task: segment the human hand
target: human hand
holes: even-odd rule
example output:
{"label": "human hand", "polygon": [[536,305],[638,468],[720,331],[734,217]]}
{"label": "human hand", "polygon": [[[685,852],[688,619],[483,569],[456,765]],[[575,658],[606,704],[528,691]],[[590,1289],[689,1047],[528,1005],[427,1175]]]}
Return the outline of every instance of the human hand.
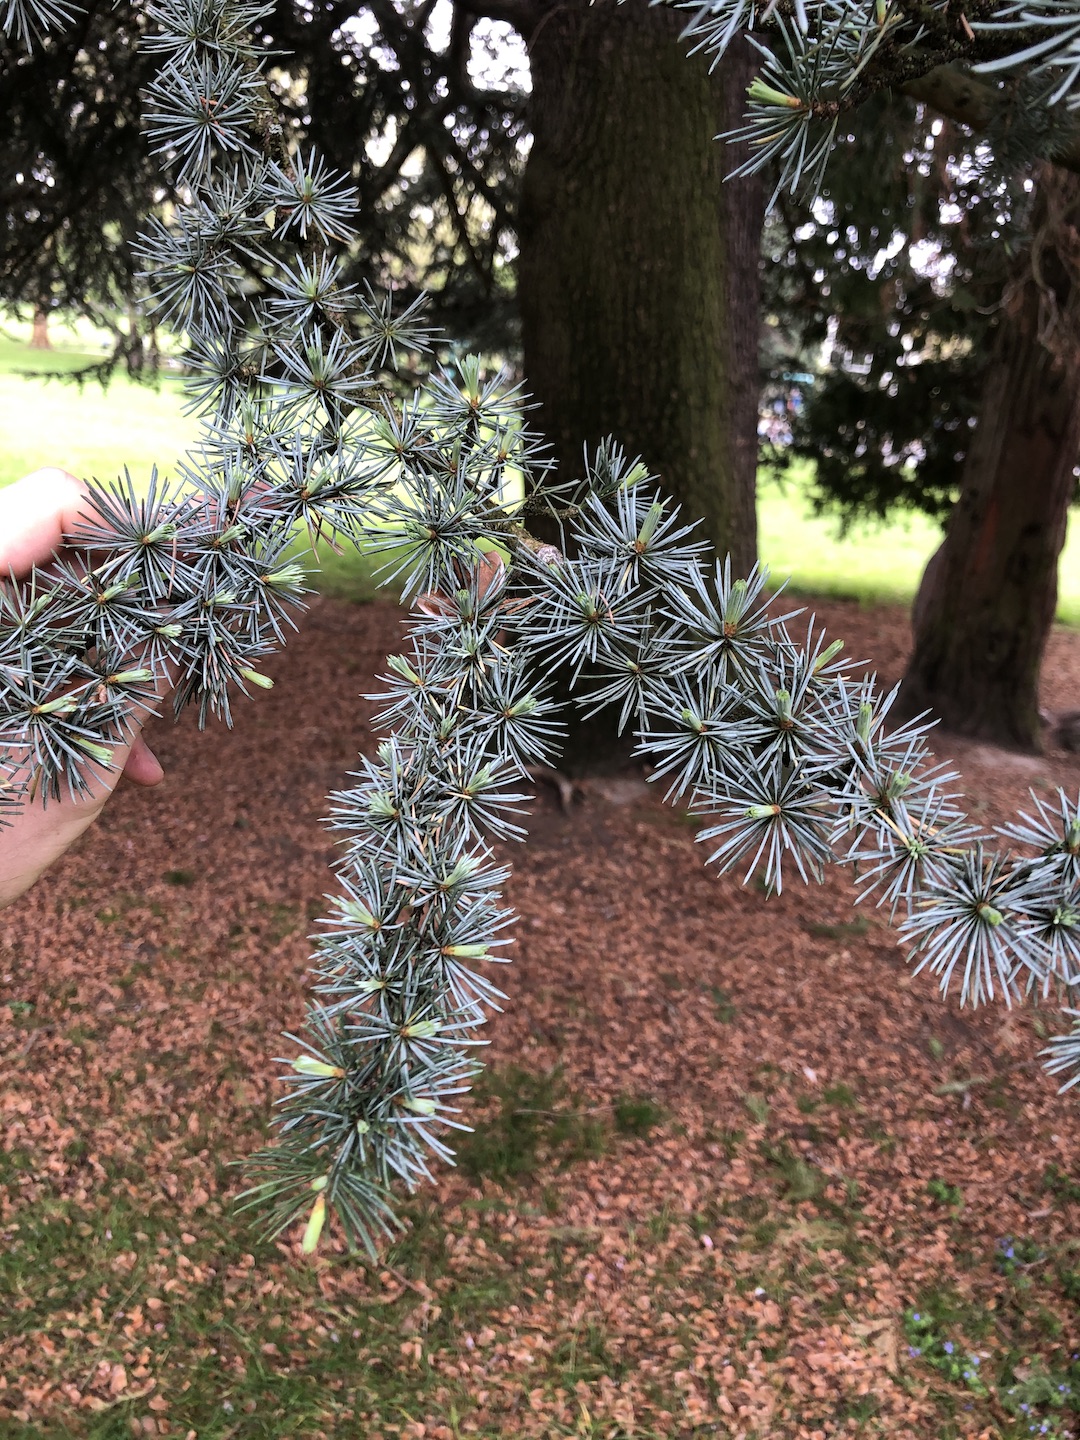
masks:
{"label": "human hand", "polygon": [[[91,792],[80,796],[66,795],[45,804],[40,796],[24,803],[0,833],[0,906],[6,905],[28,890],[48,866],[61,856],[97,817],[122,775],[138,784],[151,787],[163,780],[163,769],[141,735],[138,718],[131,717],[132,739],[114,747],[112,767],[90,766]],[[0,577],[22,577],[63,549],[63,536],[75,529],[83,510],[86,488],[78,479],[61,469],[43,468],[0,492]]]}

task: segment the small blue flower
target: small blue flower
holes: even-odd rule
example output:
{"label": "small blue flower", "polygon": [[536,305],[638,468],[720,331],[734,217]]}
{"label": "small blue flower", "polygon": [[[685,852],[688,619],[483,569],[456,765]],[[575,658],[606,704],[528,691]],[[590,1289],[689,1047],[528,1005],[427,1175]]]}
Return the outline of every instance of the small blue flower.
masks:
{"label": "small blue flower", "polygon": [[944,1341],[943,1348],[946,1354],[951,1355],[954,1350],[954,1344],[950,1341]]}
{"label": "small blue flower", "polygon": [[909,1356],[913,1357],[917,1357],[921,1354],[921,1350],[915,1347],[909,1346]]}
{"label": "small blue flower", "polygon": [[970,1358],[973,1365],[977,1367],[980,1363],[980,1357],[977,1355],[972,1355]]}

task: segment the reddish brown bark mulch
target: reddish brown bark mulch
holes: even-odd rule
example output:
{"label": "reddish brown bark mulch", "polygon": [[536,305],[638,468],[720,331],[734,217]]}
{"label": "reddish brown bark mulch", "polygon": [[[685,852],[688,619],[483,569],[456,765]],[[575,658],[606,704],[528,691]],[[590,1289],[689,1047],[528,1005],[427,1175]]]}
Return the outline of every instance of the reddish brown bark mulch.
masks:
{"label": "reddish brown bark mulch", "polygon": [[[560,1066],[572,1104],[607,1125],[619,1097],[649,1098],[665,1117],[646,1139],[608,1133],[605,1152],[501,1189],[448,1173],[433,1196],[451,1238],[440,1279],[411,1282],[416,1307],[398,1361],[469,1401],[462,1435],[918,1435],[999,1433],[1003,1412],[941,1379],[908,1352],[901,1316],[931,1291],[1003,1322],[983,1343],[988,1366],[1005,1341],[1035,1345],[994,1257],[1000,1236],[1032,1236],[1045,1253],[1067,1253],[1079,1215],[1070,1193],[1045,1189],[1047,1167],[1076,1176],[1080,1134],[1076,1108],[1032,1063],[1053,1013],[960,1010],[907,970],[893,934],[875,914],[860,928],[846,875],[772,899],[704,873],[692,828],[631,778],[594,785],[570,815],[541,793],[529,844],[517,853],[510,897],[521,917],[513,965],[499,974],[510,1003],[490,1027],[490,1064],[544,1074]],[[359,749],[373,748],[368,703],[358,699],[398,640],[400,612],[384,603],[358,609],[319,599],[296,642],[273,663],[274,692],[239,710],[235,732],[158,725],[153,740],[169,778],[157,792],[123,791],[65,865],[0,917],[0,1011],[6,1054],[0,1090],[0,1143],[20,1160],[0,1190],[0,1227],[9,1246],[34,1210],[60,1202],[90,1215],[118,1197],[171,1216],[181,1242],[163,1247],[114,1322],[100,1300],[0,1330],[0,1423],[80,1425],[141,1387],[131,1413],[135,1433],[183,1435],[185,1357],[167,1344],[169,1313],[221,1279],[182,1258],[207,1216],[220,1225],[239,1178],[221,1162],[254,1147],[273,1094],[267,1062],[299,1019],[310,921],[321,909],[333,844],[317,822]],[[943,741],[962,770],[975,817],[1001,821],[1035,789],[1080,785],[1080,759],[1060,753],[1036,760]],[[230,1271],[225,1293],[263,1318],[276,1310],[303,1334],[325,1334],[293,1237]],[[362,1325],[356,1390],[328,1381],[326,1415],[295,1434],[452,1436],[443,1396],[402,1417],[364,1401]],[[901,611],[823,603],[818,615],[888,682],[900,675],[908,631]],[[380,1299],[407,1298],[408,1272],[323,1259],[316,1292],[329,1313],[360,1313]],[[503,1288],[475,1329],[427,1339],[440,1303],[490,1269]],[[1046,704],[1059,711],[1080,705],[1080,635],[1055,632],[1046,672]],[[602,1334],[601,1358],[568,1387],[560,1355]],[[1048,1293],[1059,1347],[1080,1349],[1075,1305]],[[962,1192],[963,1206],[938,1203],[926,1188],[935,1179]]]}

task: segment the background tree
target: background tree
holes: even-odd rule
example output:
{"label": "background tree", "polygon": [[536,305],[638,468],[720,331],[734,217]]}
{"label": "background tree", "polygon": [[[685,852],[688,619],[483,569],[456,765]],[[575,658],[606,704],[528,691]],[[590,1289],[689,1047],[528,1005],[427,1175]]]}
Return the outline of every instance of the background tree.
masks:
{"label": "background tree", "polygon": [[915,645],[903,686],[908,709],[931,706],[949,727],[1003,744],[1035,749],[1041,745],[1037,681],[1056,606],[1058,561],[1065,539],[1069,505],[1075,497],[1080,441],[1080,274],[1077,269],[1080,180],[1047,164],[1038,177],[1031,239],[1003,299],[984,375],[977,422],[962,467],[959,498],[948,519],[945,541],[927,569],[915,609]]}
{"label": "background tree", "polygon": [[756,561],[755,473],[756,469],[758,268],[763,198],[760,183],[722,184],[730,156],[709,139],[737,122],[750,74],[748,51],[731,57],[720,73],[710,71],[704,56],[687,60],[678,41],[682,18],[645,1],[537,5],[525,29],[531,54],[533,143],[521,198],[519,269],[526,380],[540,404],[540,428],[553,440],[562,473],[568,478],[580,464],[581,447],[611,433],[659,474],[666,488],[704,522],[703,531],[745,571]]}
{"label": "background tree", "polygon": [[[458,341],[515,353],[521,342],[511,263],[520,245],[516,290],[524,318],[524,371],[564,475],[580,470],[583,445],[616,431],[704,521],[704,531],[746,569],[756,557],[754,494],[756,402],[754,351],[761,197],[757,183],[723,187],[725,156],[713,137],[737,118],[748,73],[735,59],[713,75],[704,59],[686,63],[679,17],[638,0],[554,7],[543,0],[465,0],[437,7],[428,0],[329,0],[305,5],[279,0],[255,28],[262,46],[291,56],[269,76],[293,141],[311,141],[358,185],[364,227],[349,257],[347,281],[400,286],[432,295],[435,317]],[[8,43],[0,86],[0,106],[20,117],[16,131],[0,143],[5,172],[34,177],[35,204],[17,188],[6,194],[10,254],[1,258],[5,298],[31,303],[42,287],[65,305],[86,311],[88,295],[109,296],[118,307],[139,293],[132,218],[164,197],[139,134],[147,58],[139,59],[137,10],[95,0],[74,33],[54,35],[29,59]],[[511,26],[530,47],[531,93],[506,58]],[[78,80],[100,97],[83,135]],[[92,147],[102,127],[123,139],[126,149]],[[112,180],[119,169],[128,178],[118,194]],[[78,262],[65,270],[60,252]]]}
{"label": "background tree", "polygon": [[154,75],[154,58],[137,47],[146,19],[130,8],[101,4],[73,13],[72,26],[29,54],[13,36],[0,33],[0,113],[4,118],[0,148],[0,300],[28,308],[38,325],[55,304],[110,330],[115,352],[99,370],[104,376],[124,357],[135,370],[143,360],[140,328],[129,323],[134,303],[145,295],[133,246],[143,214],[173,198],[171,188],[150,153],[140,127],[140,91]]}
{"label": "background tree", "polygon": [[944,520],[955,500],[961,464],[976,416],[988,344],[1013,256],[1026,239],[1027,196],[1018,183],[1020,207],[1004,206],[991,195],[970,134],[903,96],[887,92],[866,103],[856,133],[840,139],[821,195],[806,203],[785,192],[778,196],[765,236],[767,333],[777,336],[771,369],[816,371],[792,426],[791,454],[812,464],[814,505],[838,513],[845,525],[857,519],[880,519],[905,507]]}
{"label": "background tree", "polygon": [[985,141],[900,95],[876,96],[860,117],[860,142],[840,141],[823,195],[811,207],[780,197],[773,306],[798,327],[803,345],[831,353],[795,426],[795,451],[815,461],[818,503],[838,506],[846,519],[910,506],[947,520],[947,540],[926,575],[914,613],[916,637],[902,695],[907,711],[930,707],[954,730],[1010,746],[1038,748],[1041,738],[1038,704],[1039,670],[1056,604],[1057,572],[1079,449],[1069,399],[1080,391],[1080,374],[1073,370],[1070,239],[1060,200],[1046,201],[1064,182],[1045,161],[1005,168]]}

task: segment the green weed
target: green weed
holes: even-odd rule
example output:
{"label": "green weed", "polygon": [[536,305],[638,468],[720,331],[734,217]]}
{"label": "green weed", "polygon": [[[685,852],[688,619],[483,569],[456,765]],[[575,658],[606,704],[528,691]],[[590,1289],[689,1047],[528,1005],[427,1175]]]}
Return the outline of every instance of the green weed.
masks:
{"label": "green weed", "polygon": [[744,1097],[745,1106],[755,1123],[762,1124],[767,1123],[769,1112],[769,1103],[765,1097],[756,1093],[750,1093]]}
{"label": "green weed", "polygon": [[822,1096],[824,1103],[832,1107],[840,1109],[853,1109],[857,1107],[858,1101],[856,1094],[846,1083],[841,1082],[824,1089]]}
{"label": "green weed", "polygon": [[950,1207],[959,1207],[963,1205],[963,1194],[960,1188],[950,1184],[939,1178],[933,1178],[926,1183],[926,1191],[929,1197],[941,1204]]}
{"label": "green weed", "polygon": [[622,1135],[639,1138],[646,1138],[653,1129],[662,1123],[665,1113],[662,1107],[648,1097],[621,1096],[614,1102],[614,1125],[617,1132]]}
{"label": "green weed", "polygon": [[603,1121],[579,1108],[577,1098],[570,1094],[558,1070],[540,1076],[518,1066],[509,1066],[502,1070],[485,1072],[475,1089],[478,1101],[494,1102],[496,1109],[475,1131],[463,1138],[458,1147],[457,1162],[460,1169],[473,1179],[487,1178],[501,1183],[534,1174],[546,1160],[555,1160],[562,1165],[601,1155],[606,1147]]}
{"label": "green weed", "polygon": [[981,1358],[952,1339],[940,1315],[929,1309],[910,1309],[904,1312],[903,1326],[911,1357],[918,1358],[936,1370],[950,1383],[962,1383],[975,1394],[982,1398],[988,1397],[989,1391],[979,1372]]}
{"label": "green weed", "polygon": [[163,877],[167,884],[178,887],[187,887],[193,885],[197,878],[195,871],[188,869],[179,868],[166,871]]}
{"label": "green weed", "polygon": [[710,985],[706,989],[712,1000],[717,1020],[724,1024],[734,1023],[738,1013],[737,1006],[733,1003],[729,994],[723,987],[716,985]]}
{"label": "green weed", "polygon": [[804,927],[809,934],[823,938],[842,939],[860,938],[866,935],[871,928],[871,922],[865,915],[859,914],[849,921],[833,923],[817,922],[804,922]]}
{"label": "green weed", "polygon": [[1074,1180],[1056,1165],[1052,1163],[1047,1168],[1044,1174],[1042,1189],[1064,1203],[1073,1203],[1080,1202],[1080,1182]]}
{"label": "green weed", "polygon": [[796,1203],[813,1199],[825,1189],[825,1177],[819,1169],[806,1161],[785,1142],[774,1144],[763,1142],[759,1149],[762,1158],[782,1185],[786,1198]]}

